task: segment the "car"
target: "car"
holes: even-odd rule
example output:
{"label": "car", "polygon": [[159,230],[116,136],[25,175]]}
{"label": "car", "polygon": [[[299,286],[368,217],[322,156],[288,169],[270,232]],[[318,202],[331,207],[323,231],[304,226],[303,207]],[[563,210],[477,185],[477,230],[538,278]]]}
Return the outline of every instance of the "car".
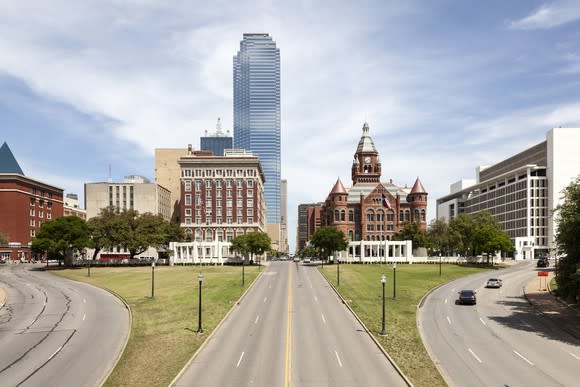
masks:
{"label": "car", "polygon": [[476,291],[472,290],[460,290],[462,291],[458,292],[459,296],[457,302],[459,304],[468,304],[475,305],[476,303]]}
{"label": "car", "polygon": [[501,279],[497,278],[489,278],[486,284],[487,289],[488,288],[499,288],[503,285],[503,281]]}
{"label": "car", "polygon": [[309,264],[311,263],[311,259],[309,258],[305,258],[303,261],[304,264]]}
{"label": "car", "polygon": [[298,257],[294,257],[293,261],[295,262],[299,262],[300,260],[300,258]]}
{"label": "car", "polygon": [[547,267],[549,266],[549,262],[547,258],[540,258],[539,260],[538,258],[537,265],[535,266],[540,267]]}

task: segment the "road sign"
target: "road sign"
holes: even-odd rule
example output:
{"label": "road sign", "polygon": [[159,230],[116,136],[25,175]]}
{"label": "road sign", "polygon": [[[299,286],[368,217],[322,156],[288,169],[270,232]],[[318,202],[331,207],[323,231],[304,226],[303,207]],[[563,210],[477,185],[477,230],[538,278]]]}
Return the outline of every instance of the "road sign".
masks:
{"label": "road sign", "polygon": [[548,276],[548,272],[543,271],[539,271],[541,272],[538,272],[538,276],[541,277],[546,277]]}

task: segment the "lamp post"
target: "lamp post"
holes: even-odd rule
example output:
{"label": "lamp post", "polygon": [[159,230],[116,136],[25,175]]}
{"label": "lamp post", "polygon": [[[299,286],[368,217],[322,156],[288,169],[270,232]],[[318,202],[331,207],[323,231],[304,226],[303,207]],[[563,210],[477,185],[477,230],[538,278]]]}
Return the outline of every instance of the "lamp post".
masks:
{"label": "lamp post", "polygon": [[386,277],[384,274],[381,276],[382,292],[382,328],[380,333],[378,334],[381,336],[387,336],[387,333],[385,325],[385,291]]}
{"label": "lamp post", "polygon": [[396,300],[396,262],[393,262],[393,300]]}
{"label": "lamp post", "polygon": [[202,284],[204,279],[203,274],[200,273],[198,276],[199,288],[199,298],[198,305],[199,309],[198,314],[198,328],[197,332],[198,334],[202,334],[203,333],[202,324]]}
{"label": "lamp post", "polygon": [[337,287],[341,286],[340,285],[340,260],[337,256]]}
{"label": "lamp post", "polygon": [[442,260],[441,253],[439,253],[439,274],[441,277],[442,273],[442,265],[441,267]]}
{"label": "lamp post", "polygon": [[244,286],[245,282],[245,259],[243,256],[242,261],[242,287]]}
{"label": "lamp post", "polygon": [[152,274],[151,291],[151,298],[153,299],[155,296],[154,290],[155,278],[155,260],[152,260],[151,269],[152,267]]}
{"label": "lamp post", "polygon": [[88,264],[88,277],[91,277],[91,264],[89,259]]}

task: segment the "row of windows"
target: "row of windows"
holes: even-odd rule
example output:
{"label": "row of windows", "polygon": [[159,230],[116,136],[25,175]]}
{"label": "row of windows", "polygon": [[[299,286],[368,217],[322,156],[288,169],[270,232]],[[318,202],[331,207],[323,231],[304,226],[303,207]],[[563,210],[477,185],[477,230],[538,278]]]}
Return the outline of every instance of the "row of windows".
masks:
{"label": "row of windows", "polygon": [[50,192],[45,191],[32,187],[30,189],[30,193],[33,195],[37,195],[43,197],[52,198],[52,193]]}
{"label": "row of windows", "polygon": [[[385,231],[385,225],[383,224],[367,224],[366,227],[366,231],[368,232],[372,232],[376,231],[383,232]],[[386,227],[386,231],[393,231],[394,229],[394,225],[392,224],[387,224]]]}
{"label": "row of windows", "polygon": [[[35,217],[33,216],[37,216],[39,218],[44,218],[44,211],[40,210],[36,212],[34,208],[31,208],[30,211],[30,216]],[[46,219],[51,219],[51,213],[52,212],[48,211],[46,213]],[[34,220],[33,218],[32,220]]]}
{"label": "row of windows", "polygon": [[[201,217],[196,217],[195,219],[195,223],[192,223],[192,218],[186,216],[185,221],[185,225],[190,225],[195,224],[200,225],[205,223],[203,222]],[[237,224],[254,224],[254,219],[253,217],[249,217],[244,221],[243,217],[238,217],[236,221]],[[234,224],[233,219],[232,217],[227,217],[226,220],[226,224]],[[221,217],[217,217],[215,223],[218,224],[223,224],[223,220]],[[209,225],[213,223],[208,219],[207,221],[206,219],[205,225]]]}
{"label": "row of windows", "polygon": [[[191,217],[192,215],[192,209],[190,208],[186,208],[185,211],[185,216],[187,217]],[[249,216],[253,216],[254,212],[253,208],[248,208],[246,211],[246,215]],[[242,217],[243,215],[243,209],[239,208],[238,208],[236,212],[237,217]],[[198,209],[195,210],[195,216],[199,218],[202,214],[202,210]],[[208,218],[212,215],[212,209],[206,209],[205,214]],[[228,208],[226,212],[227,217],[228,216],[232,216],[233,212],[231,208]],[[218,209],[218,212],[221,212],[221,209]]]}
{"label": "row of windows", "polygon": [[52,207],[52,202],[41,199],[30,198],[30,206],[35,206],[37,203],[38,207],[39,207],[43,208],[46,203],[46,208],[51,209]]}
{"label": "row of windows", "polygon": [[[215,207],[220,209],[224,203],[227,208],[233,207],[234,201],[233,199],[225,199],[225,201],[221,198],[216,198],[215,201],[208,197],[205,201],[205,208],[211,208]],[[192,206],[192,194],[185,194],[184,199],[184,206]],[[200,206],[204,205],[201,195],[195,195],[195,205]],[[245,202],[247,208],[253,208],[254,204],[254,199],[248,198]],[[245,200],[241,199],[234,200],[237,208],[244,207],[244,201]]]}
{"label": "row of windows", "polygon": [[255,169],[224,169],[226,170],[220,169],[187,169],[182,169],[182,177],[252,177],[257,176]]}
{"label": "row of windows", "polygon": [[[219,241],[223,241],[224,234],[224,230],[216,230],[206,229],[204,230],[196,229],[194,233],[191,228],[186,228],[185,231],[186,234],[190,235],[194,234],[194,240],[198,242],[205,240],[210,242],[216,239]],[[225,231],[225,235],[226,241],[231,242],[234,238],[234,234],[236,237],[247,233],[242,229],[239,228],[235,230],[229,230]]]}

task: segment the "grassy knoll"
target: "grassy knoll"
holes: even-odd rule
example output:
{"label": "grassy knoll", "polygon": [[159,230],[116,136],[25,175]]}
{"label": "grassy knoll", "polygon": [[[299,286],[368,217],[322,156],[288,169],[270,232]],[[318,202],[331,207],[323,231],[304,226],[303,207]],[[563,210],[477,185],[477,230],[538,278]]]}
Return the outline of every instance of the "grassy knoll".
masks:
{"label": "grassy knoll", "polygon": [[[259,272],[257,267],[245,267],[245,288],[241,287],[241,267],[218,266],[170,267],[158,266],[155,270],[155,299],[151,299],[151,267],[119,268],[91,268],[91,278],[87,277],[87,269],[54,271],[54,273],[69,278],[112,290],[122,296],[131,307],[133,323],[128,344],[117,366],[104,386],[167,386],[225,315],[242,293],[256,277]],[[198,323],[198,303],[199,291],[197,276],[201,271],[204,276],[202,295],[202,313],[204,334],[199,337],[196,332]]]}
{"label": "grassy knoll", "polygon": [[[439,265],[398,265],[396,269],[396,301],[393,300],[393,268],[389,265],[352,265],[340,264],[340,284],[339,291],[377,339],[415,386],[445,386],[446,384],[431,360],[421,340],[416,323],[417,306],[423,296],[430,289],[456,278],[488,269],[485,268],[451,265],[442,265],[442,276],[439,276]],[[383,273],[388,277],[385,287],[386,307],[386,321],[387,337],[379,337],[382,321],[382,286],[379,279]],[[320,269],[326,278],[336,287],[337,265],[328,265]]]}

